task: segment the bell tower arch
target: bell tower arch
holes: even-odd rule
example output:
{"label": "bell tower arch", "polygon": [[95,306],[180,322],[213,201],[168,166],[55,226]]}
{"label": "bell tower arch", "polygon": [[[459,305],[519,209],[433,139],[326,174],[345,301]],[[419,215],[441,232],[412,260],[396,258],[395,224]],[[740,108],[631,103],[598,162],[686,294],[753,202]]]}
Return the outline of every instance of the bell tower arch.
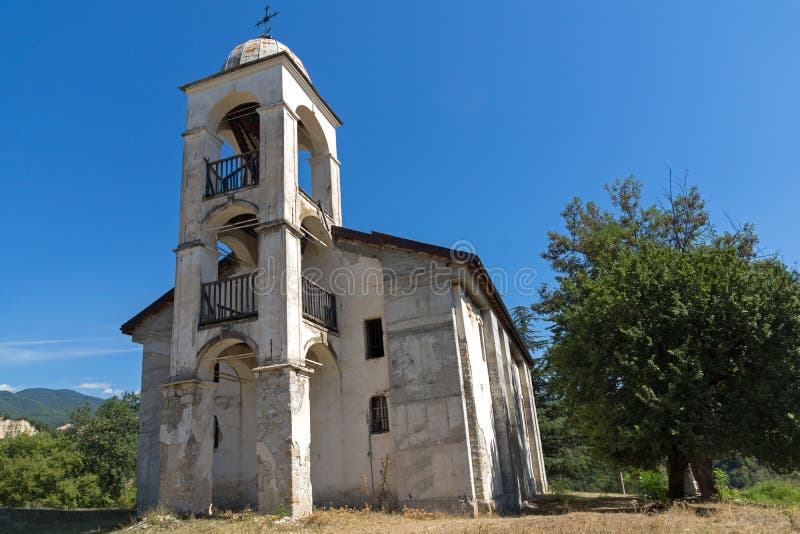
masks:
{"label": "bell tower arch", "polygon": [[[238,369],[238,357],[249,359],[242,383],[252,380],[255,391],[255,431],[228,441],[256,440],[252,448],[241,444],[241,450],[254,450],[258,507],[264,514],[285,510],[297,517],[311,512],[309,375],[300,341],[304,294],[301,270],[302,218],[314,212],[325,230],[342,222],[336,130],[342,123],[316,90],[301,60],[283,44],[266,36],[247,41],[233,49],[220,72],[180,87],[187,97],[187,121],[184,142],[172,338],[170,379],[163,389],[159,502],[182,513],[206,513],[214,501],[214,475],[208,458],[214,458],[214,401],[220,397],[219,385],[200,370],[201,353],[210,340],[247,338],[253,350],[220,352],[223,368]],[[298,184],[298,155],[302,150],[310,154],[311,191],[304,191]]]}

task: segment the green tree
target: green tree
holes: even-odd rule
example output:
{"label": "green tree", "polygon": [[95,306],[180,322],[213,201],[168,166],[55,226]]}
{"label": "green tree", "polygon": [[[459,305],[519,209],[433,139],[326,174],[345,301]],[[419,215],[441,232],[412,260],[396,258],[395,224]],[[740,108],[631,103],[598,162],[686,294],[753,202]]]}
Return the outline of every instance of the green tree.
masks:
{"label": "green tree", "polygon": [[732,233],[716,233],[697,188],[682,188],[677,195],[668,194],[664,204],[642,207],[641,184],[631,178],[609,187],[613,212],[575,198],[563,212],[567,234],[549,233],[550,244],[545,255],[558,275],[555,287],[544,287],[535,309],[552,322],[553,339],[547,357],[570,414],[594,451],[616,465],[651,467],[666,457],[670,499],[683,497],[682,475],[690,460],[705,497],[714,493],[712,459],[740,454],[754,456],[774,469],[790,469],[800,462],[798,410],[800,403],[800,286],[797,275],[775,259],[757,260],[754,252],[757,239],[750,224]]}
{"label": "green tree", "polygon": [[104,402],[93,417],[88,405],[73,412],[71,419],[72,427],[66,432],[75,448],[81,455],[86,471],[96,476],[102,491],[115,501],[119,501],[127,487],[131,486],[134,477],[137,451],[139,395],[132,393],[126,393],[120,398],[112,397]]}
{"label": "green tree", "polygon": [[568,421],[568,411],[562,397],[553,386],[553,369],[547,358],[547,340],[536,331],[535,324],[538,316],[532,307],[517,306],[510,311],[517,327],[531,353],[535,355],[533,368],[531,374],[537,408],[544,460],[549,484],[553,487],[559,487],[576,491],[605,492],[619,491],[620,487],[613,468],[603,461],[591,455],[587,438],[579,433],[578,429]]}
{"label": "green tree", "polygon": [[13,506],[42,505],[56,507],[94,507],[107,506],[112,503],[100,490],[96,476],[85,472],[81,456],[64,436],[55,436],[49,433],[40,433],[33,435],[22,434],[11,438],[0,439],[0,505]]}

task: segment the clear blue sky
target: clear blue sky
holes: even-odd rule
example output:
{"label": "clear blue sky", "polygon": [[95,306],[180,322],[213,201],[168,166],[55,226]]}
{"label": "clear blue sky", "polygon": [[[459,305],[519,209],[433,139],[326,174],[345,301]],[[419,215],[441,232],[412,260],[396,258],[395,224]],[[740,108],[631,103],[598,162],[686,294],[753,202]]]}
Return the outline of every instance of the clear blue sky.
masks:
{"label": "clear blue sky", "polygon": [[[552,276],[539,256],[546,245],[546,230],[561,228],[559,212],[572,197],[602,199],[602,184],[633,173],[646,182],[646,194],[653,199],[666,187],[666,163],[691,172],[690,179],[709,198],[713,219],[724,226],[726,212],[737,221],[754,221],[767,251],[778,251],[790,265],[800,257],[800,234],[794,222],[800,186],[800,2],[599,2],[470,1],[337,2],[277,0],[273,34],[300,55],[319,90],[346,123],[339,132],[345,226],[363,230],[376,230],[443,245],[470,239],[487,266],[514,271],[526,266],[536,269],[542,282]],[[0,383],[15,387],[66,387],[106,397],[108,391],[139,388],[140,349],[119,333],[118,326],[173,285],[185,99],[176,86],[217,72],[231,48],[258,33],[254,25],[264,7],[260,1],[12,2],[0,2],[1,81],[0,86],[0,219],[7,241],[0,272]],[[527,303],[532,298],[510,291],[508,305]]]}

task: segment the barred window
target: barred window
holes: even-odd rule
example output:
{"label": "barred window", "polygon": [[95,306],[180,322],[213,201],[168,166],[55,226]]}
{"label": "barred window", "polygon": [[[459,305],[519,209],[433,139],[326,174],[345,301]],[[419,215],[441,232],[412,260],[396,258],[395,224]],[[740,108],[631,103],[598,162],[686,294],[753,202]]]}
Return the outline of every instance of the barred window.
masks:
{"label": "barred window", "polygon": [[370,399],[371,424],[370,427],[371,433],[381,433],[390,431],[389,430],[388,408],[386,396],[375,396]]}
{"label": "barred window", "polygon": [[382,322],[381,318],[365,320],[366,357],[367,359],[383,357],[384,353]]}

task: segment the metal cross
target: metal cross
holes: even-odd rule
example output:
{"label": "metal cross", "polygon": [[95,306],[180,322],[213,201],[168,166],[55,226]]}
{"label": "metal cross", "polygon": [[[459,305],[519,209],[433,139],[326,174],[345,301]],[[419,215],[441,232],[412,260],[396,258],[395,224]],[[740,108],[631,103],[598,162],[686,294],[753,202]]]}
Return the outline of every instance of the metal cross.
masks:
{"label": "metal cross", "polygon": [[264,37],[270,37],[271,26],[270,23],[271,19],[275,18],[280,12],[274,11],[270,12],[270,8],[268,2],[265,6],[264,16],[256,25],[256,27],[264,25]]}

